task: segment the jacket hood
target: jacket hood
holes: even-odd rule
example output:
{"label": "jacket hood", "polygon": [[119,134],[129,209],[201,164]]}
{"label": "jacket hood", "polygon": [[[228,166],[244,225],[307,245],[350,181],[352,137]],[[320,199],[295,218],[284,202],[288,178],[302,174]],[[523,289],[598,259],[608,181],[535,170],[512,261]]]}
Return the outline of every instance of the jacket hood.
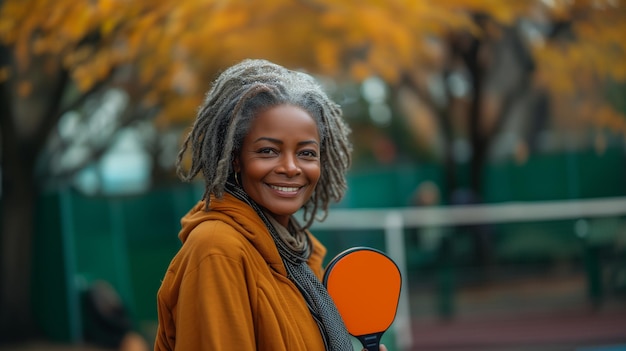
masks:
{"label": "jacket hood", "polygon": [[238,229],[247,228],[243,234],[247,237],[259,231],[259,226],[265,227],[263,223],[254,210],[228,193],[225,193],[222,199],[212,196],[208,212],[205,209],[205,200],[197,202],[181,220],[181,229],[178,236],[182,243],[185,243],[190,234],[197,226],[203,222],[211,220],[220,220]]}
{"label": "jacket hood", "polygon": [[[277,248],[270,233],[263,221],[251,207],[230,194],[225,193],[222,199],[212,196],[209,208],[209,211],[205,211],[205,201],[199,201],[181,220],[181,229],[178,236],[183,244],[195,228],[203,222],[213,220],[219,220],[233,227],[250,242],[263,257],[270,266],[285,276],[286,272]],[[312,253],[308,263],[312,268],[316,265],[320,267],[326,251],[325,247],[307,231],[307,234],[313,247]]]}

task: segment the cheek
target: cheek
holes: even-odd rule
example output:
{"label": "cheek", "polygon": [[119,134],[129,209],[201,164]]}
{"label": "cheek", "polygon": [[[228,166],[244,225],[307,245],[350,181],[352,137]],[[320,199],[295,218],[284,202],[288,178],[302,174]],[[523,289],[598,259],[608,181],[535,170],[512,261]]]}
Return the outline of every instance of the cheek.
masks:
{"label": "cheek", "polygon": [[318,165],[313,165],[307,169],[307,175],[309,179],[312,183],[317,184],[321,176],[321,167]]}
{"label": "cheek", "polygon": [[259,180],[266,176],[271,171],[271,167],[269,167],[263,162],[259,162],[251,161],[242,166],[241,170],[244,175],[248,178]]}

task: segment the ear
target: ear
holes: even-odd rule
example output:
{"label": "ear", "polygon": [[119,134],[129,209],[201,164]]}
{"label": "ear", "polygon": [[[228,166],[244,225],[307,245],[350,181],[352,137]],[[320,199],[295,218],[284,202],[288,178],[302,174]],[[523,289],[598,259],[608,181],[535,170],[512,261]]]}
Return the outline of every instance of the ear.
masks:
{"label": "ear", "polygon": [[233,158],[232,165],[233,170],[235,173],[239,173],[241,170],[239,157],[237,156],[236,156]]}

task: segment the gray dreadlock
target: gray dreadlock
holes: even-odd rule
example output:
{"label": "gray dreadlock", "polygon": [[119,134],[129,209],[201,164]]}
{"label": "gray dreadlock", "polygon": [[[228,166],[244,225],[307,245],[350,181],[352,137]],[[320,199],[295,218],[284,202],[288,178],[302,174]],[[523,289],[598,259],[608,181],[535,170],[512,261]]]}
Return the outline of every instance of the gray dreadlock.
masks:
{"label": "gray dreadlock", "polygon": [[[315,219],[322,220],[326,217],[331,200],[339,202],[343,197],[347,188],[345,174],[351,163],[352,145],[348,138],[350,131],[349,127],[344,123],[340,106],[330,100],[313,77],[304,73],[290,70],[265,60],[255,60],[247,59],[227,69],[218,76],[199,111],[191,132],[187,135],[179,152],[176,164],[177,173],[182,180],[188,182],[201,172],[204,178],[205,188],[203,196],[208,211],[211,194],[221,199],[224,192],[226,180],[234,180],[233,161],[238,154],[253,119],[258,112],[269,107],[286,104],[297,106],[308,112],[316,121],[321,141],[320,154],[321,175],[314,193],[304,207],[305,228],[310,227]],[[184,156],[189,147],[191,148],[191,165],[189,170],[185,171],[182,165]],[[324,212],[320,218],[316,217],[318,210]]]}

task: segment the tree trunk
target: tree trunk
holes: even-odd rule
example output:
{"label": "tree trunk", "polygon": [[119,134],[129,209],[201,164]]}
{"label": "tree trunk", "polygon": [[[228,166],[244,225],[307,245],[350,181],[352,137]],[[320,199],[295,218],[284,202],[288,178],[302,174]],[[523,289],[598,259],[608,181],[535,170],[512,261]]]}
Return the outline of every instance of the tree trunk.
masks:
{"label": "tree trunk", "polygon": [[24,160],[24,155],[15,154],[9,156],[3,144],[2,202],[0,208],[1,234],[0,291],[0,341],[8,342],[22,340],[34,334],[34,329],[31,306],[31,283],[32,241],[34,226],[34,211],[36,188],[33,179],[33,164],[31,160]]}
{"label": "tree trunk", "polygon": [[470,46],[463,56],[467,68],[471,77],[472,95],[469,113],[469,121],[468,125],[470,141],[472,149],[472,156],[470,166],[470,188],[477,195],[482,194],[482,187],[483,169],[486,159],[487,147],[486,149],[487,136],[483,134],[482,125],[482,109],[484,73],[483,64],[480,60],[480,51],[483,44],[479,38],[473,38]]}
{"label": "tree trunk", "polygon": [[34,330],[31,306],[31,280],[32,242],[34,223],[34,210],[37,185],[34,180],[35,151],[32,145],[20,143],[15,126],[10,92],[8,82],[0,83],[0,112],[1,168],[0,239],[0,342],[17,341],[25,338],[33,334]]}

